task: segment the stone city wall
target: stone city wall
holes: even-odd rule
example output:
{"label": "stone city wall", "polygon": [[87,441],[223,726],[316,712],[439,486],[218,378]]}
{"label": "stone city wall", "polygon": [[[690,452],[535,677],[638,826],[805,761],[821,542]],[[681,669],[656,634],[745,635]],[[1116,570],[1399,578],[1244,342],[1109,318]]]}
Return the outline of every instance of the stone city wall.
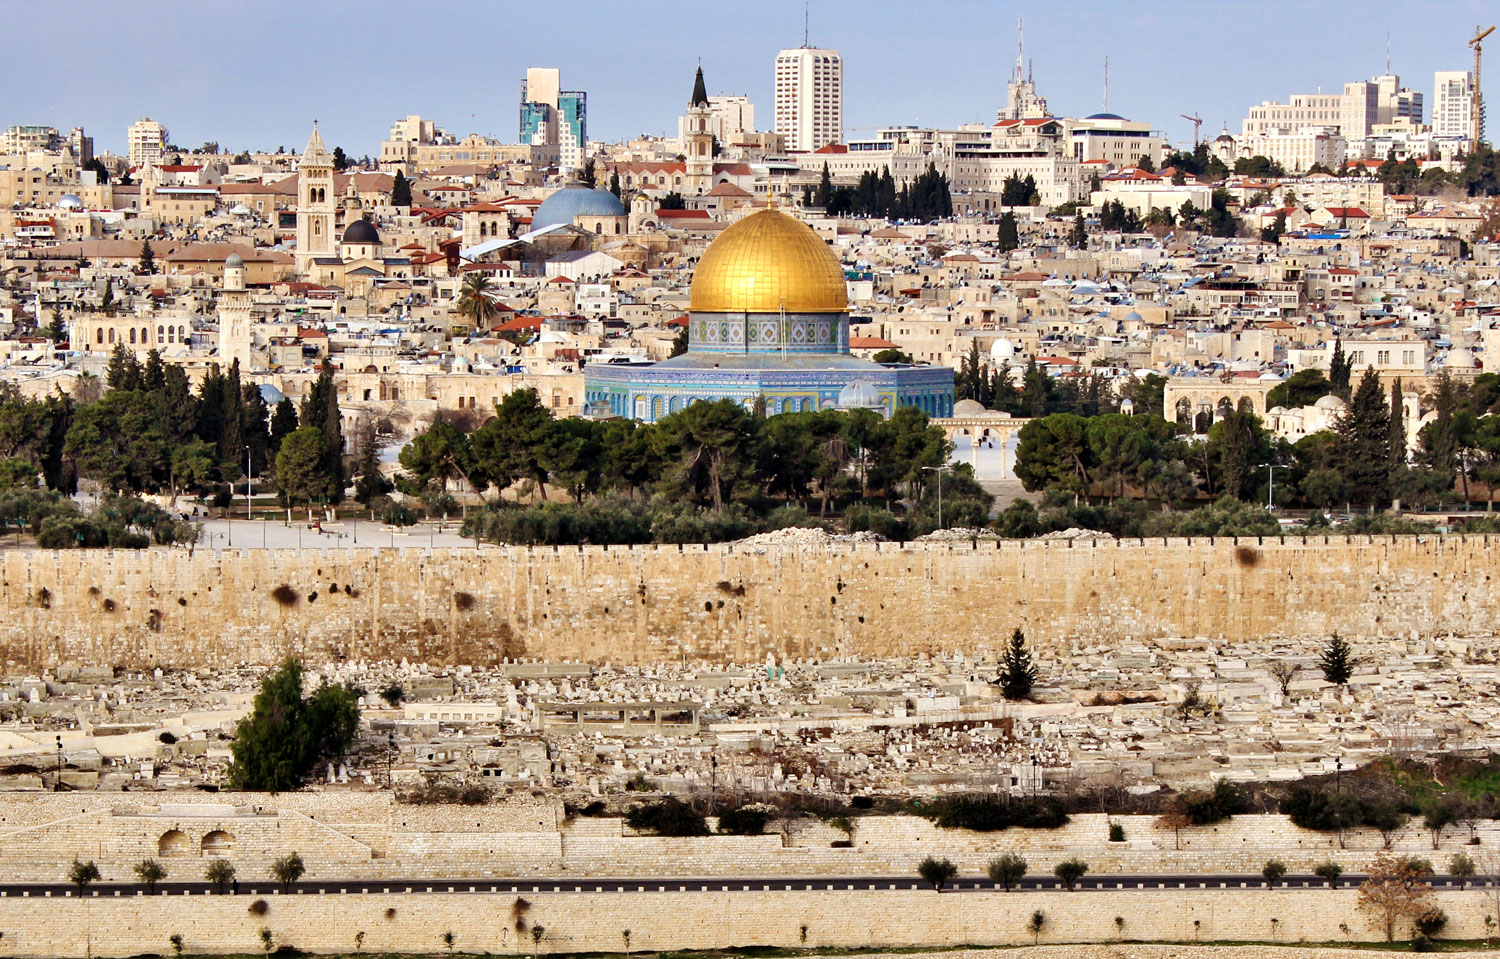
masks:
{"label": "stone city wall", "polygon": [[1487,537],[1401,537],[1190,539],[1106,542],[985,542],[975,545],[695,546],[284,551],[6,551],[0,588],[0,658],[12,673],[71,663],[133,667],[268,664],[292,654],[311,660],[400,660],[488,665],[510,658],[626,662],[681,660],[752,663],[771,653],[788,658],[876,657],[959,650],[971,655],[992,654],[1017,625],[1037,643],[1136,641],[1161,636],[1248,638],[1324,635],[1333,630],[1356,636],[1483,634],[1500,630],[1500,610],[1490,584],[1500,562]]}
{"label": "stone city wall", "polygon": [[[412,893],[266,895],[265,915],[250,914],[251,895],[117,896],[107,891],[83,897],[0,897],[0,947],[6,955],[59,957],[170,955],[169,936],[180,934],[187,954],[262,952],[261,929],[270,930],[275,948],[284,945],[315,953],[443,953],[443,932],[453,932],[455,952],[501,954],[610,953],[631,950],[683,950],[755,945],[791,947],[931,946],[1033,942],[1028,926],[1034,911],[1044,913],[1040,942],[1110,942],[1118,939],[1328,941],[1383,939],[1383,934],[1357,906],[1354,890],[1178,889],[1113,892],[934,892],[930,890],[830,891],[712,891],[524,893],[526,933],[515,931],[514,895],[470,893],[458,882],[452,895],[415,886]],[[1484,918],[1496,911],[1490,890],[1472,890],[1437,893],[1436,902],[1450,917],[1444,936],[1476,939],[1486,934]],[[533,946],[530,928],[541,927],[541,941]],[[1410,935],[1404,923],[1396,935]]]}

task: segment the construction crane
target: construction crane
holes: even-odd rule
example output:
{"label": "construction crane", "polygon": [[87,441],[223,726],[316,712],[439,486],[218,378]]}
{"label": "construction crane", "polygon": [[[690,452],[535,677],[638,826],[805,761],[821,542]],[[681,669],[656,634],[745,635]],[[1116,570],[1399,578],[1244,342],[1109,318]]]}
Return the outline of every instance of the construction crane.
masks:
{"label": "construction crane", "polygon": [[1488,28],[1477,26],[1475,35],[1467,44],[1473,48],[1474,58],[1471,93],[1471,137],[1476,148],[1482,139],[1484,130],[1484,108],[1481,85],[1482,41],[1497,28],[1493,25]]}
{"label": "construction crane", "polygon": [[1196,148],[1200,139],[1200,130],[1203,120],[1200,116],[1181,114],[1181,118],[1192,122],[1194,131],[1193,138],[1194,147]]}

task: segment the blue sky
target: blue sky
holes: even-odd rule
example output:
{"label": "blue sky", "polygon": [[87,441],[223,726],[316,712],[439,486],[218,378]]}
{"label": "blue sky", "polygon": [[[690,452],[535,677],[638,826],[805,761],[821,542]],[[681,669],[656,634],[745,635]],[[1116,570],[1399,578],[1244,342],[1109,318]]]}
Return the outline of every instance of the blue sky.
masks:
{"label": "blue sky", "polygon": [[[7,35],[6,96],[0,100],[0,124],[83,125],[100,148],[123,153],[127,125],[144,114],[163,122],[182,147],[215,139],[226,148],[301,148],[316,117],[327,141],[354,155],[375,154],[393,119],[417,112],[455,134],[477,132],[514,141],[520,80],[527,66],[560,66],[565,88],[588,91],[590,137],[612,140],[640,133],[674,133],[700,57],[711,93],[747,93],[756,105],[758,127],[770,128],[772,63],[777,49],[801,44],[802,0],[654,0],[650,3],[478,0],[323,2],[319,0],[107,0],[11,0],[4,4]],[[969,0],[811,0],[811,42],[841,50],[845,61],[845,125],[852,128],[904,123],[934,125],[993,120],[1016,57],[1016,17],[1026,17],[1026,50],[1039,88],[1059,115],[1088,115],[1102,107],[1104,59],[1109,58],[1109,109],[1188,141],[1192,130],[1179,114],[1201,114],[1209,138],[1227,121],[1234,132],[1249,105],[1299,92],[1333,91],[1383,72],[1389,31],[1392,70],[1431,100],[1433,70],[1469,68],[1468,40],[1476,23],[1500,21],[1500,7],[1475,0],[1439,0],[1429,3],[1302,0],[1060,0],[1031,4]],[[1491,132],[1500,135],[1500,109],[1491,110]]]}

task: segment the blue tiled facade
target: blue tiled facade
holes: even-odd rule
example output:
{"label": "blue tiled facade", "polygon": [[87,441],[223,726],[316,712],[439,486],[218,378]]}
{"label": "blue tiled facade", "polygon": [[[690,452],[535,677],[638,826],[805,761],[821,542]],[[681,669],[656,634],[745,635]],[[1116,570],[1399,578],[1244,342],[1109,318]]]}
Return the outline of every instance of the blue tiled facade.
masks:
{"label": "blue tiled facade", "polygon": [[585,370],[585,396],[590,414],[654,422],[696,401],[729,398],[750,406],[763,396],[768,414],[836,408],[840,391],[853,382],[869,383],[881,399],[879,410],[887,417],[899,406],[917,406],[932,416],[950,416],[953,408],[953,372],[949,367],[880,365],[849,355],[847,314],[749,314],[693,312],[689,319],[689,352],[649,366],[589,365]]}

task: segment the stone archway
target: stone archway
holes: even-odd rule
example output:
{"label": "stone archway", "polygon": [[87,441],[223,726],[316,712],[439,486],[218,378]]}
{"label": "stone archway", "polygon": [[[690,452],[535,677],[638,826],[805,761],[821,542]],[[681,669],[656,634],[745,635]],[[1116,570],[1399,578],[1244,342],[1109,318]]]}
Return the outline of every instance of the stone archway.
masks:
{"label": "stone archway", "polygon": [[215,830],[206,834],[203,838],[200,846],[202,855],[222,857],[230,854],[234,849],[235,837],[231,833],[221,830]]}
{"label": "stone archway", "polygon": [[186,834],[181,830],[173,829],[163,834],[158,841],[158,855],[162,857],[175,857],[192,855],[192,843]]}

